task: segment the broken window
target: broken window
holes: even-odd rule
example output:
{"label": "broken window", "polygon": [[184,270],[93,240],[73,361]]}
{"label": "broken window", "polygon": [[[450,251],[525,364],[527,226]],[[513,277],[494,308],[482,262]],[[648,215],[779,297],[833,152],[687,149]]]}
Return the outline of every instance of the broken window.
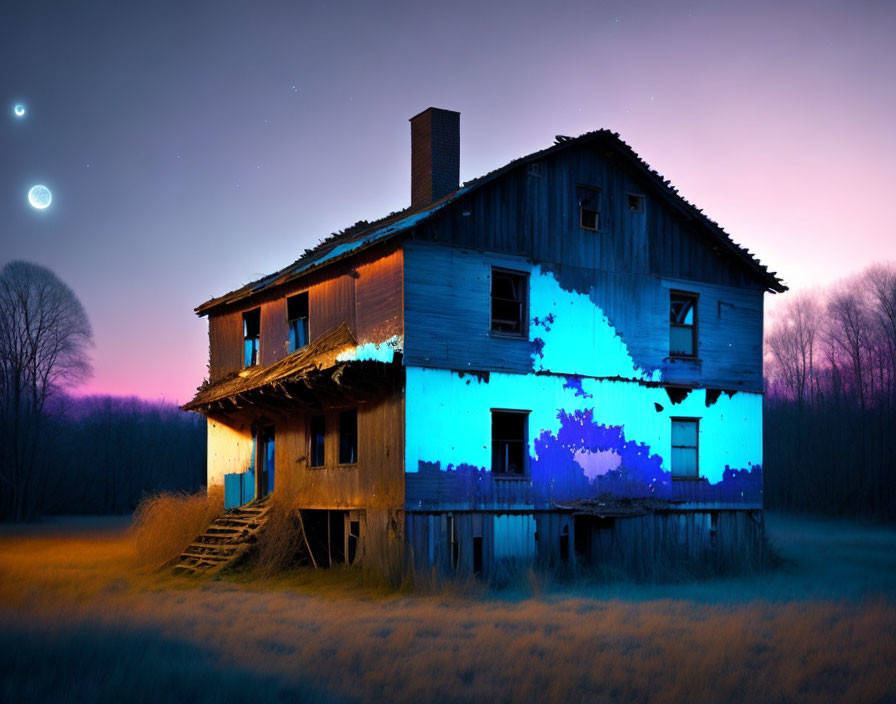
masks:
{"label": "broken window", "polygon": [[600,192],[598,189],[579,186],[577,190],[580,218],[580,227],[584,229],[596,231],[600,229]]}
{"label": "broken window", "polygon": [[325,436],[326,424],[324,415],[311,416],[309,424],[309,467],[323,467],[325,464]]}
{"label": "broken window", "polygon": [[491,304],[491,331],[501,333],[521,336],[526,334],[528,274],[497,269],[492,269]]}
{"label": "broken window", "polygon": [[671,473],[673,479],[698,478],[698,430],[699,420],[688,418],[671,418]]}
{"label": "broken window", "polygon": [[290,353],[305,346],[309,341],[309,311],[308,292],[304,292],[297,295],[287,298],[287,317],[289,337],[289,343],[288,352]]}
{"label": "broken window", "polygon": [[353,409],[339,413],[339,464],[353,464],[357,462],[358,429],[357,422],[357,410]]}
{"label": "broken window", "polygon": [[244,367],[256,366],[259,362],[260,330],[260,307],[243,313],[244,347]]}
{"label": "broken window", "polygon": [[698,294],[670,291],[670,356],[689,357],[695,357],[697,352],[697,310]]}
{"label": "broken window", "polygon": [[629,211],[636,213],[641,213],[644,209],[644,196],[642,195],[629,193],[627,196],[627,204]]}
{"label": "broken window", "polygon": [[525,476],[527,469],[527,437],[528,411],[500,411],[492,410],[492,471],[495,475],[516,476]]}

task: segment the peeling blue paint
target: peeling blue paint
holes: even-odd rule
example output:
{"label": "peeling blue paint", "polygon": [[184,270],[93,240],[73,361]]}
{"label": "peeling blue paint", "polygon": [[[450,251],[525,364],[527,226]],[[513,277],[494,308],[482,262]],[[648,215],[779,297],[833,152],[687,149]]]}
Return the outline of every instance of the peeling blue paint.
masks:
{"label": "peeling blue paint", "polygon": [[599,377],[635,379],[645,381],[661,381],[660,369],[643,369],[635,364],[625,343],[593,298],[594,291],[583,293],[562,288],[554,273],[542,270],[540,266],[534,266],[530,275],[530,340],[533,344],[533,371]]}
{"label": "peeling blue paint", "polygon": [[[443,510],[482,508],[506,509],[547,508],[562,502],[595,497],[608,492],[623,497],[653,496],[696,506],[729,505],[761,507],[761,394],[744,392],[732,397],[723,393],[710,408],[705,405],[705,393],[689,393],[673,406],[666,406],[666,388],[627,381],[596,379],[585,376],[527,375],[491,372],[488,383],[470,383],[457,372],[408,366],[406,370],[406,495],[408,508],[439,508]],[[491,412],[493,408],[529,410],[529,474],[522,478],[491,475]],[[671,479],[671,417],[699,417],[699,480]]]}
{"label": "peeling blue paint", "polygon": [[566,381],[563,387],[565,389],[569,389],[574,390],[576,396],[581,396],[585,398],[591,398],[594,396],[585,392],[582,385],[582,376],[565,376]]}
{"label": "peeling blue paint", "polygon": [[391,363],[396,353],[401,353],[403,346],[403,336],[395,335],[387,340],[376,343],[370,342],[362,344],[341,353],[337,356],[336,361],[340,362],[353,361],[374,361],[386,363]]}

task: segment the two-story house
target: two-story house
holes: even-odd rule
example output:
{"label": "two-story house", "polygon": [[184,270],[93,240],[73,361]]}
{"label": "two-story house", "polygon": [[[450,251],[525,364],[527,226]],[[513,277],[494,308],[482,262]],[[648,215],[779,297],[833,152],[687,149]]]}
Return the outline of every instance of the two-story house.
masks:
{"label": "two-story house", "polygon": [[762,334],[764,293],[786,291],[781,281],[659,176],[617,134],[602,130],[557,142],[459,187],[459,113],[431,108],[411,118],[412,194],[410,207],[373,223],[361,222],[326,240],[283,269],[196,308],[209,321],[210,377],[187,407],[208,418],[208,484],[225,484],[228,506],[276,491],[300,511],[319,549],[331,560],[360,561],[393,573],[403,565],[466,573],[491,572],[505,557],[526,561],[622,560],[673,542],[690,554],[739,547],[761,535],[762,481]]}

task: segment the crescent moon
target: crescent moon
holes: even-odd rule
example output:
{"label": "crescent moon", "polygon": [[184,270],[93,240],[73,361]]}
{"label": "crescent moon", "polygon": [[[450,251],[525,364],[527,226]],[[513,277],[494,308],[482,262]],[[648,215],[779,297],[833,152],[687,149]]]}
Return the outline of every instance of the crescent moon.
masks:
{"label": "crescent moon", "polygon": [[28,191],[28,199],[31,206],[39,210],[44,210],[52,203],[52,195],[50,190],[44,185],[35,185]]}
{"label": "crescent moon", "polygon": [[24,116],[26,111],[24,105],[20,104],[16,104],[14,108],[14,112],[17,117],[21,117]]}

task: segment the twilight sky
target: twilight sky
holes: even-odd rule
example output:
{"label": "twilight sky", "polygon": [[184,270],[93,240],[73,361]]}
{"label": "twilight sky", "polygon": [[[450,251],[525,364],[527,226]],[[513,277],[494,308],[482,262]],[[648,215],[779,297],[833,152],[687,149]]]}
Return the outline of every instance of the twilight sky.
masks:
{"label": "twilight sky", "polygon": [[[191,312],[197,304],[283,266],[330,232],[407,206],[410,199],[410,117],[430,105],[461,111],[461,180],[468,180],[552,143],[555,134],[575,135],[604,126],[617,131],[640,155],[796,290],[827,283],[879,260],[896,258],[893,227],[883,216],[892,198],[891,174],[896,158],[896,2],[555,2],[355,3],[247,2],[92,2],[4,0],[0,14],[0,262],[23,258],[51,268],[76,291],[93,323],[95,377],[80,392],[126,394],[185,402],[206,373],[208,323]],[[45,212],[31,209],[25,195],[35,182],[50,186],[55,200]],[[17,101],[27,105],[24,120],[12,114]]]}

